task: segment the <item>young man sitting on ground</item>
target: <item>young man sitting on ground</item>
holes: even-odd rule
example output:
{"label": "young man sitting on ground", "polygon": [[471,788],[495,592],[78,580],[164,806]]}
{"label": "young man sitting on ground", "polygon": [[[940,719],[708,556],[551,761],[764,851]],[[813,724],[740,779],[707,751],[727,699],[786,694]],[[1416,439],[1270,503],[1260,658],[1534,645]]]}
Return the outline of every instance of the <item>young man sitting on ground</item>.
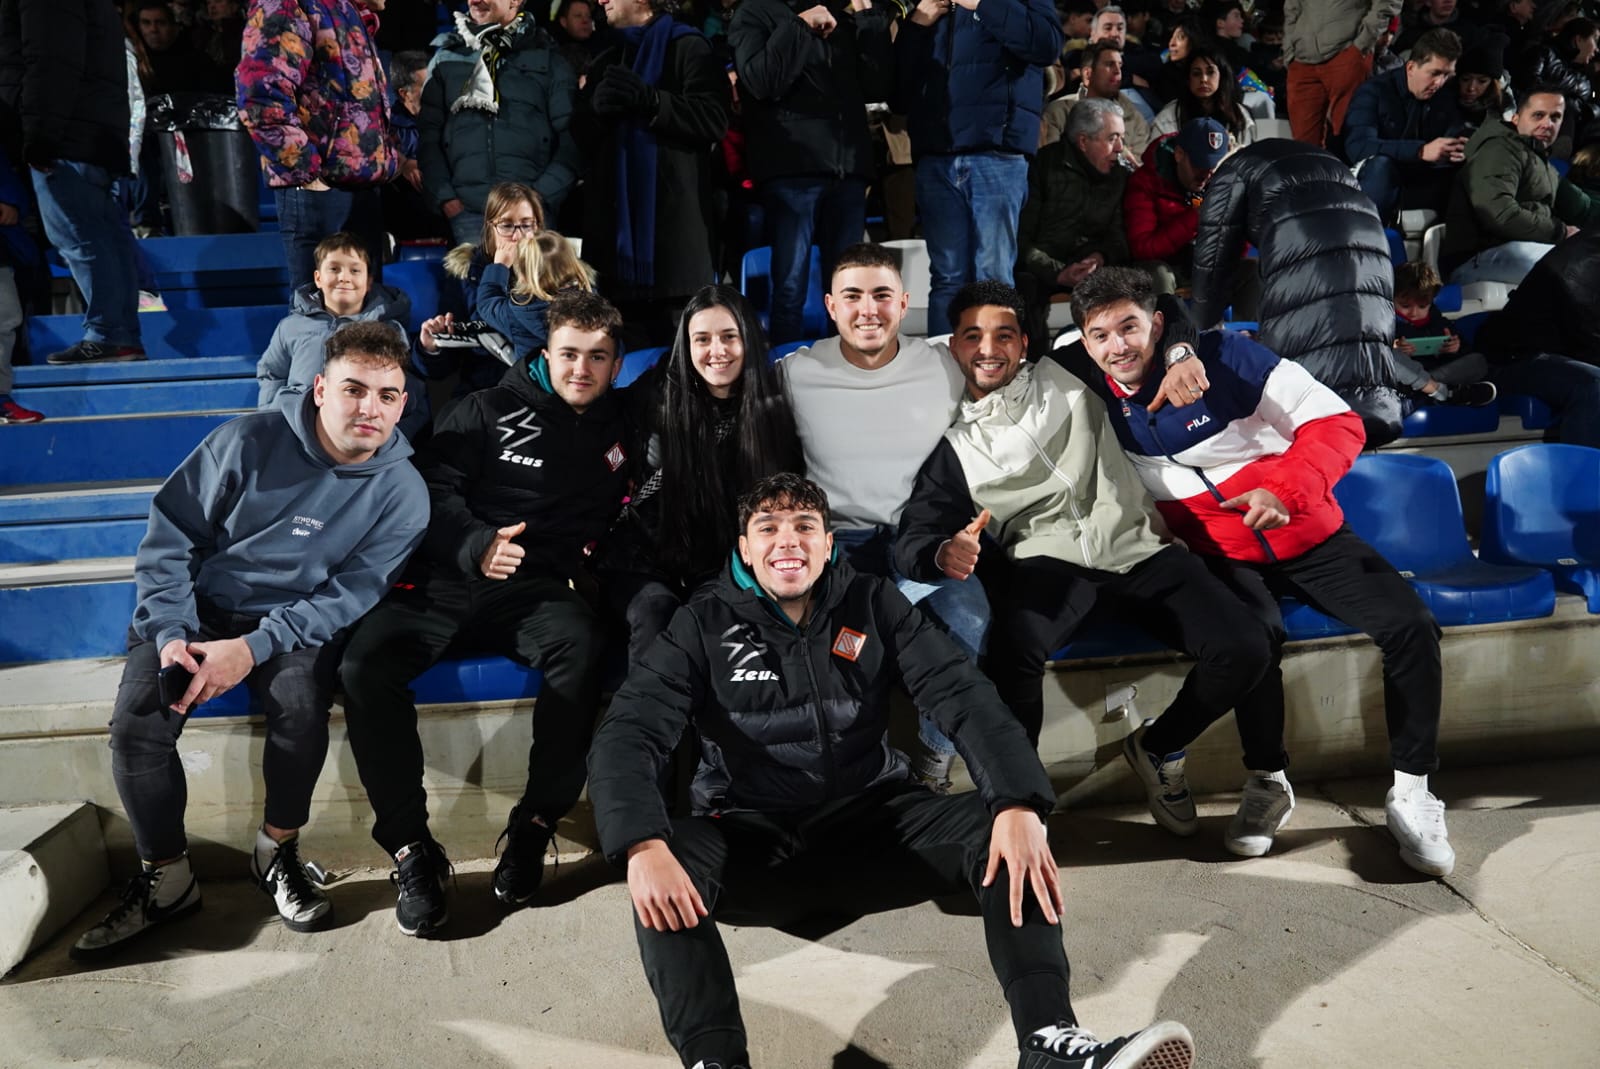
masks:
{"label": "young man sitting on ground", "polygon": [[[881,865],[890,879],[918,871],[972,890],[978,899],[993,967],[1010,1006],[1025,1069],[1188,1069],[1194,1052],[1187,1028],[1163,1021],[1130,1036],[1100,1042],[1077,1024],[1068,997],[1068,967],[1058,928],[1063,898],[1043,819],[1056,804],[1049,779],[1017,722],[967,656],[886,580],[834,560],[827,499],[815,483],[784,473],[761,481],[740,500],[740,542],[721,578],[680,610],[619,691],[592,747],[590,790],[604,854],[627,869],[641,955],[669,1039],[686,1068],[750,1069],[748,1045],[726,948],[713,918],[722,891],[745,874],[765,869],[788,883],[838,865]],[[934,794],[911,782],[905,757],[887,744],[890,697],[902,679],[917,702],[961,748],[979,790],[955,795]],[[656,783],[663,764],[691,723],[703,741],[690,818],[669,819]]]}

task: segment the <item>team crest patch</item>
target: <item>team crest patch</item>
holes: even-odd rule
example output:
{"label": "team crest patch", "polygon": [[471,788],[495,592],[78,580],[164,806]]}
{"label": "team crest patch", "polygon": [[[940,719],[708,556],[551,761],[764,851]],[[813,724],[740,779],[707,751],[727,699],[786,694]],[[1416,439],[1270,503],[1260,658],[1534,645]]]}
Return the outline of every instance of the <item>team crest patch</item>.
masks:
{"label": "team crest patch", "polygon": [[616,443],[604,453],[604,458],[613,472],[620,470],[626,459],[626,455],[620,443]]}
{"label": "team crest patch", "polygon": [[832,646],[831,653],[852,662],[858,661],[867,640],[866,634],[851,629],[842,627],[838,633]]}
{"label": "team crest patch", "polygon": [[1224,135],[1216,131],[1212,131],[1207,133],[1208,145],[1213,151],[1222,150],[1224,143]]}

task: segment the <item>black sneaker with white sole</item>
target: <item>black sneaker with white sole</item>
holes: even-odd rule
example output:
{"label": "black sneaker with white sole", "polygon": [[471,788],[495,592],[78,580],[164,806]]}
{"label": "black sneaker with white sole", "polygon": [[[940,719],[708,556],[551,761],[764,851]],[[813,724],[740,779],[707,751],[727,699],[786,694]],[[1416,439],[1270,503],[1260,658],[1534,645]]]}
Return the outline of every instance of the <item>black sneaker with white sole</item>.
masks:
{"label": "black sneaker with white sole", "polygon": [[494,871],[492,884],[495,897],[506,906],[519,907],[531,900],[541,885],[545,856],[554,837],[554,830],[540,823],[535,823],[519,804],[511,812],[507,826],[497,843],[504,842],[505,846]]}
{"label": "black sneaker with white sole", "polygon": [[166,865],[146,870],[128,882],[123,891],[119,904],[103,919],[78,939],[69,952],[70,958],[80,961],[95,960],[119,950],[129,941],[157,926],[189,915],[201,907],[201,896],[188,857],[183,857]]}
{"label": "black sneaker with white sole", "polygon": [[312,879],[298,853],[298,835],[279,842],[264,869],[259,857],[252,853],[251,870],[258,886],[273,898],[278,913],[286,927],[295,932],[310,932],[326,927],[333,919],[331,903]]}
{"label": "black sneaker with white sole", "polygon": [[1497,388],[1493,383],[1485,381],[1449,386],[1448,397],[1444,403],[1451,406],[1472,407],[1483,407],[1493,403],[1497,398]]}
{"label": "black sneaker with white sole", "polygon": [[64,350],[48,354],[46,362],[53,365],[144,361],[147,355],[141,346],[134,345],[112,345],[107,343],[84,340]]}
{"label": "black sneaker with white sole", "polygon": [[1040,1029],[1028,1037],[1021,1054],[1019,1069],[1191,1069],[1194,1057],[1193,1039],[1186,1027],[1176,1022],[1162,1021],[1130,1035],[1102,1041],[1080,1027],[1063,1024]]}
{"label": "black sneaker with white sole", "polygon": [[412,936],[424,936],[439,930],[448,919],[446,885],[452,869],[441,845],[429,839],[409,844],[394,855],[397,867],[389,877],[398,890],[396,920],[401,933]]}

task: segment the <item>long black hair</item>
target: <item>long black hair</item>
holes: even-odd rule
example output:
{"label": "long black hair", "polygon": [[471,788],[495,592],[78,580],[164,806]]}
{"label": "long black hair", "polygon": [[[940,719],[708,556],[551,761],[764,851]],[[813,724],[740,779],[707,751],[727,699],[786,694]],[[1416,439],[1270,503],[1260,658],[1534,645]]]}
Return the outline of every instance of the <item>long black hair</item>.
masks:
{"label": "long black hair", "polygon": [[[1185,76],[1177,96],[1177,116],[1179,128],[1192,119],[1199,117],[1215,118],[1237,138],[1243,135],[1246,127],[1245,115],[1234,69],[1220,48],[1208,40],[1192,43],[1182,67]],[[1209,109],[1191,92],[1189,75],[1195,62],[1204,59],[1218,69],[1219,84]]]}
{"label": "long black hair", "polygon": [[[803,472],[802,452],[792,410],[778,374],[770,364],[767,340],[754,308],[741,292],[727,285],[710,285],[695,292],[682,313],[671,352],[667,358],[656,419],[661,448],[659,530],[659,560],[671,571],[684,574],[715,566],[737,535],[736,503],[740,495],[757,481],[780,472]],[[744,348],[742,367],[728,401],[719,406],[692,362],[689,326],[695,314],[716,307],[727,309],[737,326]],[[719,440],[718,423],[731,415],[735,423],[725,441]]]}

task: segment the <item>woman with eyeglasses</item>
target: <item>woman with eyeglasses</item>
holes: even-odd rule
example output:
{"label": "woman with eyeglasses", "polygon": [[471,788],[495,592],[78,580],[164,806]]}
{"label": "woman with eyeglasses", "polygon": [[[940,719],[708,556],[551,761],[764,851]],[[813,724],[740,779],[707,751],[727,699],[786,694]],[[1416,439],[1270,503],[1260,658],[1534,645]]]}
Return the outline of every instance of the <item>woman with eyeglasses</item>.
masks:
{"label": "woman with eyeglasses", "polygon": [[460,295],[455,307],[426,320],[421,326],[418,342],[418,362],[428,379],[443,378],[457,369],[461,374],[461,393],[496,384],[505,370],[505,364],[482,349],[439,349],[436,336],[450,331],[457,322],[478,321],[478,298],[485,270],[493,263],[502,247],[513,248],[523,238],[531,236],[544,228],[544,210],[538,194],[529,186],[515,182],[503,182],[494,186],[486,197],[478,244],[462,243],[444,256],[445,273],[460,282]]}

